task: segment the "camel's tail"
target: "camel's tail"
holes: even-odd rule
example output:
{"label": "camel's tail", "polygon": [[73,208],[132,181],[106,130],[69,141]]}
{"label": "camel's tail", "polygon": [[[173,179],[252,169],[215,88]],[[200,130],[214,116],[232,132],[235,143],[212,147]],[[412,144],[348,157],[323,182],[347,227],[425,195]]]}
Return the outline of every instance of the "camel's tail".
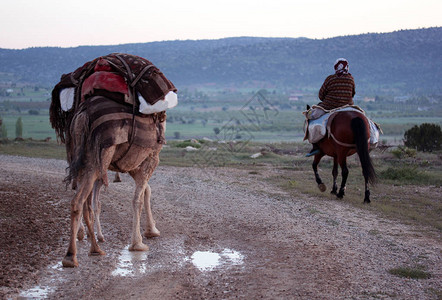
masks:
{"label": "camel's tail", "polygon": [[84,167],[85,163],[85,157],[89,134],[89,118],[86,112],[81,112],[76,114],[73,118],[69,131],[69,143],[67,147],[68,155],[68,161],[69,165],[68,169],[69,173],[67,177],[63,181],[68,185],[73,181],[75,182],[79,175],[80,170]]}
{"label": "camel's tail", "polygon": [[362,118],[358,117],[351,120],[351,127],[353,131],[355,138],[355,142],[357,150],[358,155],[360,159],[364,177],[370,184],[374,184],[376,181],[376,175],[374,167],[371,159],[369,153],[368,140],[366,124]]}

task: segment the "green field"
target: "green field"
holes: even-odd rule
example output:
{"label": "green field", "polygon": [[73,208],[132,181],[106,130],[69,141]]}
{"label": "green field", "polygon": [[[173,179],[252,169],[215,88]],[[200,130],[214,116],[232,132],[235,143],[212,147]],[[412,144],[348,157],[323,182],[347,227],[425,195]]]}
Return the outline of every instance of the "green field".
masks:
{"label": "green field", "polygon": [[[167,140],[201,138],[205,137],[216,140],[256,141],[261,142],[287,142],[302,141],[304,136],[303,127],[304,119],[302,112],[307,104],[316,104],[315,95],[304,95],[299,101],[289,101],[287,95],[282,92],[261,90],[259,93],[247,90],[233,92],[214,90],[200,91],[196,90],[192,92],[185,89],[179,96],[179,106],[168,111],[168,119],[166,135]],[[364,103],[361,99],[354,102],[363,108],[371,119],[380,124],[384,132],[380,139],[387,143],[397,144],[401,142],[405,131],[415,125],[419,125],[423,123],[433,123],[442,125],[442,105],[441,101],[422,100],[422,96],[406,103],[396,103],[390,98],[382,98],[377,102]],[[50,93],[49,89],[30,87],[14,88],[14,92],[0,98],[0,116],[7,131],[7,139],[14,139],[17,119],[21,117],[23,124],[23,138],[29,138],[40,140],[50,137],[55,140],[55,134],[49,123],[48,107],[50,103],[48,99]]]}

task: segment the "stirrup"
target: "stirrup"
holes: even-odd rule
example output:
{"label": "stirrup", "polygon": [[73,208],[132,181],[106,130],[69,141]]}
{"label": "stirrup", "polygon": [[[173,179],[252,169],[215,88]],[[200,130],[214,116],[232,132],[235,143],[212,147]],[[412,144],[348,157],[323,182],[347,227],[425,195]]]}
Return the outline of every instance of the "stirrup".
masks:
{"label": "stirrup", "polygon": [[309,153],[305,155],[305,157],[309,157],[314,155],[319,154],[320,150],[318,149],[316,149],[314,150]]}

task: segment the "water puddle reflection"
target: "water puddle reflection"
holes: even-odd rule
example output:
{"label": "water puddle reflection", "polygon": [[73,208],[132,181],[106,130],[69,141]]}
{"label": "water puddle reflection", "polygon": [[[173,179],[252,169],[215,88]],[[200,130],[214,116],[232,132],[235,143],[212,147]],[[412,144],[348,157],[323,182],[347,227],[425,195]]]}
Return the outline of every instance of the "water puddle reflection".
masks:
{"label": "water puddle reflection", "polygon": [[[53,270],[48,274],[50,274],[48,280],[46,280],[41,284],[29,289],[20,292],[18,299],[44,299],[49,297],[49,295],[55,291],[54,283],[58,282],[62,282],[62,280],[59,276],[58,272],[59,272],[63,269],[61,261],[53,265],[48,267],[48,270]],[[52,283],[47,285],[48,282]]]}
{"label": "water puddle reflection", "polygon": [[118,264],[116,268],[112,273],[113,276],[124,276],[122,277],[140,275],[147,273],[147,260],[148,252],[134,251],[128,251],[129,246],[123,249],[118,259]]}
{"label": "water puddle reflection", "polygon": [[53,292],[53,288],[52,288],[45,286],[36,286],[36,287],[29,289],[20,293],[20,298],[29,299],[42,299],[47,298],[50,293]]}
{"label": "water puddle reflection", "polygon": [[244,262],[244,255],[237,251],[227,248],[218,253],[209,251],[196,251],[189,257],[184,255],[184,251],[181,245],[172,244],[174,245],[168,245],[160,252],[151,251],[145,252],[129,251],[127,245],[120,253],[117,265],[112,274],[113,276],[132,277],[144,275],[159,269],[164,269],[167,265],[167,268],[172,269],[183,267],[187,263],[191,262],[195,267],[202,271],[210,271],[220,267],[227,267],[237,265],[242,265]]}
{"label": "water puddle reflection", "polygon": [[198,269],[203,270],[201,271],[211,270],[220,264],[221,255],[217,253],[208,252],[202,251],[198,251],[193,254],[191,258],[192,262]]}
{"label": "water puddle reflection", "polygon": [[225,249],[220,253],[216,253],[208,251],[196,251],[191,257],[192,262],[199,270],[204,271],[210,271],[222,265],[239,265],[243,264],[244,256],[240,252],[233,250],[229,249]]}

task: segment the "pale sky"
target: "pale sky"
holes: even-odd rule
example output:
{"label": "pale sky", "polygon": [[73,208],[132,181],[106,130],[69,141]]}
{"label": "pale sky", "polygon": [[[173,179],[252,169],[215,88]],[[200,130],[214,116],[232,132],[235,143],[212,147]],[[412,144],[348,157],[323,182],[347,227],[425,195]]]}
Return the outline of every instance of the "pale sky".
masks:
{"label": "pale sky", "polygon": [[0,48],[17,49],[46,46],[73,47],[84,45],[109,45],[171,40],[204,39],[245,36],[266,37],[292,37],[325,38],[346,35],[377,32],[390,32],[395,30],[424,28],[442,26],[442,0],[346,0],[340,1],[328,0],[274,0],[268,1],[220,0],[129,0],[125,1],[105,0],[0,0]]}

